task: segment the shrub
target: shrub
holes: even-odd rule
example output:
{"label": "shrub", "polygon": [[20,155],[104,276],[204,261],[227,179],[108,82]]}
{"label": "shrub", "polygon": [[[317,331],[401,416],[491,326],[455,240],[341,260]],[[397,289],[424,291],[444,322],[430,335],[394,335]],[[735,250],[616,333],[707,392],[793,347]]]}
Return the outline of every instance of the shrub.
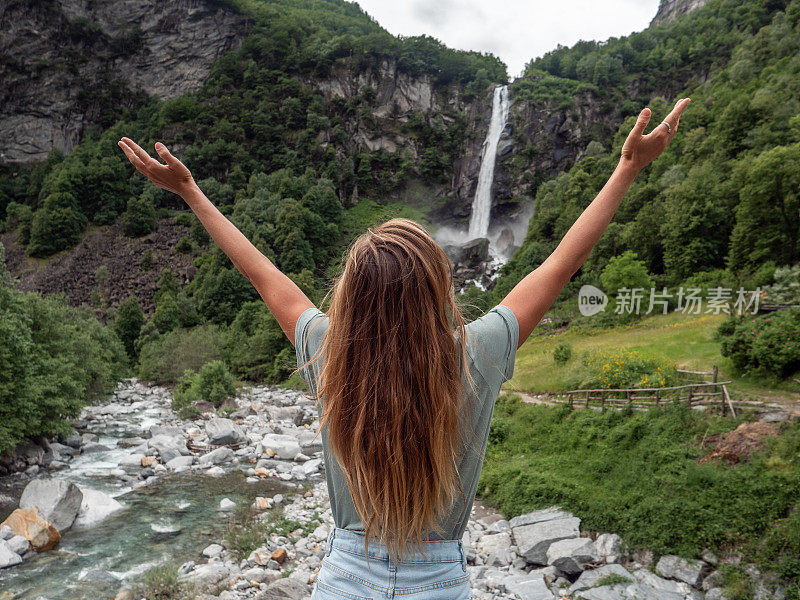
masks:
{"label": "shrub", "polygon": [[572,348],[570,344],[566,343],[560,343],[554,348],[553,353],[553,358],[556,363],[563,364],[569,361],[572,356]]}
{"label": "shrub", "polygon": [[151,248],[149,248],[144,251],[139,266],[142,271],[148,271],[154,268],[155,262],[153,252]]}
{"label": "shrub", "polygon": [[648,290],[653,286],[653,282],[643,261],[639,260],[636,254],[629,249],[622,254],[611,259],[603,270],[600,276],[605,292],[610,295],[615,295],[620,288],[641,288]]}
{"label": "shrub", "polygon": [[143,198],[130,198],[127,203],[127,207],[122,217],[122,228],[123,232],[126,236],[134,238],[149,234],[157,228],[157,218],[155,206],[150,200]]}
{"label": "shrub", "polygon": [[159,384],[171,384],[177,382],[187,369],[198,370],[206,363],[222,358],[223,341],[218,327],[214,325],[202,325],[189,329],[177,329],[163,335],[153,335],[153,330],[147,324],[142,331],[142,337],[147,333],[150,339],[140,345],[138,376],[143,380]]}
{"label": "shrub", "polygon": [[800,308],[796,308],[742,320],[729,335],[723,339],[720,351],[723,356],[730,357],[735,368],[743,373],[752,371],[771,374],[783,378],[788,377],[800,368]]}
{"label": "shrub", "polygon": [[675,365],[664,359],[643,354],[638,350],[622,350],[585,352],[582,357],[581,367],[574,377],[571,386],[577,388],[600,388],[604,389],[666,387],[675,384],[677,380],[677,371]]}
{"label": "shrub", "polygon": [[184,254],[189,254],[194,252],[195,246],[193,242],[190,238],[184,236],[180,238],[175,248],[177,252]]}
{"label": "shrub", "polygon": [[[280,368],[276,369],[276,359],[289,343],[280,326],[261,300],[244,303],[229,327],[225,336],[230,365],[236,375],[252,381],[261,381],[266,380],[272,384],[281,381],[288,373],[281,377]],[[293,369],[296,364],[296,356],[295,363],[289,370]]]}
{"label": "shrub", "polygon": [[35,212],[31,225],[30,240],[27,250],[28,254],[35,257],[45,257],[70,247],[78,241],[87,222],[85,216],[71,207],[54,205],[50,206],[46,205]]}
{"label": "shrub", "polygon": [[41,296],[33,292],[23,293],[14,289],[2,263],[2,246],[0,246],[0,455],[9,451],[27,438],[41,435],[51,437],[68,434],[72,430],[70,422],[87,402],[96,401],[112,391],[117,380],[125,375],[127,359],[124,348],[112,329],[104,327],[88,310],[71,308],[63,296]]}
{"label": "shrub", "polygon": [[235,381],[227,366],[220,359],[204,364],[198,373],[190,369],[187,369],[174,389],[172,406],[174,410],[180,410],[197,401],[208,401],[218,408],[225,399],[235,394]]}
{"label": "shrub", "polygon": [[6,216],[4,228],[7,232],[18,228],[19,239],[22,244],[29,244],[31,224],[33,217],[33,212],[30,206],[11,201],[6,208]]}
{"label": "shrub", "polygon": [[130,296],[119,305],[114,325],[115,331],[124,345],[129,357],[134,358],[136,354],[135,347],[135,343],[145,322],[145,318],[136,296]]}

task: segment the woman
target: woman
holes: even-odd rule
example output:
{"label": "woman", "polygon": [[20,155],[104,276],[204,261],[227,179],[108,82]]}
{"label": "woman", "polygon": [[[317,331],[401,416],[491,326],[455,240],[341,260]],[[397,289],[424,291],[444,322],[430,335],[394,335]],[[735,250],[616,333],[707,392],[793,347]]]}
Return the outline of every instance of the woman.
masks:
{"label": "woman", "polygon": [[516,350],[524,342],[599,239],[637,173],[663,152],[675,133],[689,98],[680,100],[666,119],[648,135],[643,135],[651,114],[645,107],[622,147],[620,162],[605,186],[572,226],[552,254],[521,281],[498,305],[476,320],[466,325],[455,300],[450,261],[424,228],[408,219],[393,219],[357,238],[350,248],[343,269],[334,282],[329,313],[323,313],[213,206],[195,183],[189,170],[159,142],[155,148],[166,164],[159,163],[127,137],[118,143],[133,165],[158,186],[182,196],[219,246],[255,287],[296,349],[299,371],[318,403],[328,487],[335,525],[315,585],[313,598],[363,600],[398,597],[410,600],[470,598],[470,584],[461,539],[470,514],[483,461],[492,413],[502,382],[512,377]]}

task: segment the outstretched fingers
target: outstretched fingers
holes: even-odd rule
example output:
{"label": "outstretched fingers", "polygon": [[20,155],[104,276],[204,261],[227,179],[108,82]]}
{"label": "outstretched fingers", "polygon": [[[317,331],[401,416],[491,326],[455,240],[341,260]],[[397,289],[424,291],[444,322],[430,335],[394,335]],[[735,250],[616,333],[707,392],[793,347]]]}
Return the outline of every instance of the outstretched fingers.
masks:
{"label": "outstretched fingers", "polygon": [[119,140],[118,144],[129,160],[134,167],[141,172],[144,172],[145,168],[146,168],[144,164],[141,160],[136,154],[131,147],[122,140]]}
{"label": "outstretched fingers", "polygon": [[641,112],[631,132],[631,136],[641,136],[648,124],[651,116],[651,112],[649,108],[644,108]]}
{"label": "outstretched fingers", "polygon": [[685,98],[678,101],[671,113],[667,116],[665,120],[670,126],[671,132],[670,139],[674,136],[677,131],[681,115],[690,102],[690,98]]}

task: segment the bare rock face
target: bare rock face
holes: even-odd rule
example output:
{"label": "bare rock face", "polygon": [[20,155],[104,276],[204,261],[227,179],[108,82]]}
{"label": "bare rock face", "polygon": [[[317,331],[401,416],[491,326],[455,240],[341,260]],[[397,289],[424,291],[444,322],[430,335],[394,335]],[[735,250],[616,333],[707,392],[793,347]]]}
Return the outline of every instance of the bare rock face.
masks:
{"label": "bare rock face", "polygon": [[203,0],[178,0],[167,2],[148,0],[58,0],[35,3],[23,0],[0,3],[0,96],[0,162],[23,163],[43,160],[53,147],[68,153],[80,140],[86,128],[95,123],[107,128],[122,108],[134,108],[140,104],[145,94],[172,99],[198,87],[207,76],[213,62],[225,52],[239,46],[246,32],[243,18],[233,11]]}
{"label": "bare rock face", "polygon": [[658,12],[651,23],[651,26],[661,25],[671,21],[678,17],[704,5],[707,0],[661,0]]}

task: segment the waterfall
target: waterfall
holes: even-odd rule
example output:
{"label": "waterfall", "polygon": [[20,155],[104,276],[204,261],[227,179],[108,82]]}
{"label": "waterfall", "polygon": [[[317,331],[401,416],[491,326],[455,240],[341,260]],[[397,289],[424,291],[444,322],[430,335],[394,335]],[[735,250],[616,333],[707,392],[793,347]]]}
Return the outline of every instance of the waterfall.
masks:
{"label": "waterfall", "polygon": [[483,144],[481,164],[476,192],[473,200],[471,216],[468,233],[468,238],[473,239],[481,237],[487,237],[492,203],[492,187],[498,142],[507,120],[509,109],[509,100],[508,87],[504,85],[495,88],[493,96],[491,122]]}

